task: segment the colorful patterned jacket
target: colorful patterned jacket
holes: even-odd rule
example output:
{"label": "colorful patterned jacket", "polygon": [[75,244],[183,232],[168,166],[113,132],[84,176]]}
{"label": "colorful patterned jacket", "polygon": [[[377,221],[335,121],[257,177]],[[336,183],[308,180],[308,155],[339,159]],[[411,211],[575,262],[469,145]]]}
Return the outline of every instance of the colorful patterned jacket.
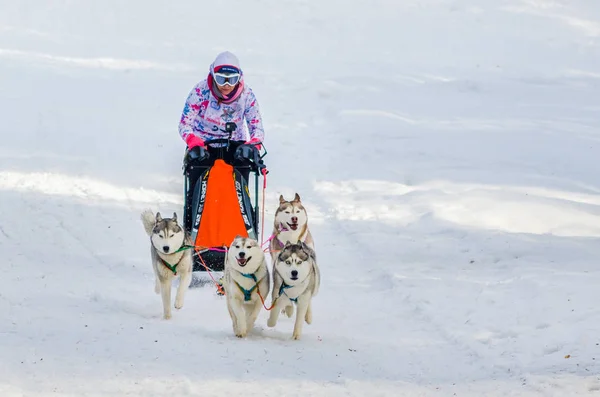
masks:
{"label": "colorful patterned jacket", "polygon": [[[209,89],[207,79],[194,86],[187,99],[179,125],[179,132],[184,142],[189,134],[194,134],[205,141],[210,139],[227,138],[229,134],[220,130],[225,128],[225,122],[236,122],[238,129],[232,134],[232,140],[245,141],[252,139],[262,142],[264,137],[262,121],[257,101],[251,89],[244,84],[242,92],[236,100],[228,104],[219,102]],[[245,118],[246,124],[242,123]]]}

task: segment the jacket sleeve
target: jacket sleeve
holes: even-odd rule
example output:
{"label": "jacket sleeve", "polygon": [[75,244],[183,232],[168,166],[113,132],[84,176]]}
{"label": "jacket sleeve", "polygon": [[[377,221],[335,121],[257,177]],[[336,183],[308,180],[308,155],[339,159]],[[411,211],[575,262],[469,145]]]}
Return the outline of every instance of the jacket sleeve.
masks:
{"label": "jacket sleeve", "polygon": [[246,106],[244,114],[248,128],[250,139],[258,140],[259,142],[263,142],[264,138],[264,131],[259,106],[255,96],[253,92],[249,88],[249,93],[246,102]]}
{"label": "jacket sleeve", "polygon": [[196,85],[189,94],[186,101],[179,124],[179,133],[184,142],[189,135],[194,133],[194,129],[193,127],[200,111],[200,104],[202,99],[199,94],[201,93],[199,85]]}

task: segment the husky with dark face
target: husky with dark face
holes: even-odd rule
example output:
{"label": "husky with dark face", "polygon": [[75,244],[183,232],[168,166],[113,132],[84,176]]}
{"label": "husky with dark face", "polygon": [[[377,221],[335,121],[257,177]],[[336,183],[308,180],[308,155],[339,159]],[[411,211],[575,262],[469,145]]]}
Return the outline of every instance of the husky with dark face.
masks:
{"label": "husky with dark face", "polygon": [[300,241],[294,244],[287,242],[276,258],[273,268],[273,287],[271,296],[274,303],[268,322],[268,327],[275,327],[281,310],[295,303],[297,307],[295,324],[293,334],[293,339],[300,339],[304,320],[309,325],[312,321],[312,312],[311,307],[312,297],[317,295],[320,284],[320,272],[316,260],[315,251],[304,242]]}
{"label": "husky with dark face", "polygon": [[234,333],[239,338],[245,337],[254,325],[262,306],[261,295],[264,300],[269,293],[270,279],[264,253],[257,241],[249,238],[237,236],[231,244],[225,258],[223,285],[225,292],[228,310],[232,320]]}
{"label": "husky with dark face", "polygon": [[192,260],[193,250],[183,246],[191,244],[191,240],[187,234],[180,226],[177,221],[177,216],[174,212],[172,218],[163,218],[158,211],[155,216],[149,209],[142,213],[141,218],[145,229],[151,240],[151,257],[153,269],[156,277],[155,282],[155,292],[162,295],[164,319],[171,319],[171,295],[172,281],[178,275],[180,279],[174,306],[178,310],[183,307],[185,295],[192,278]]}

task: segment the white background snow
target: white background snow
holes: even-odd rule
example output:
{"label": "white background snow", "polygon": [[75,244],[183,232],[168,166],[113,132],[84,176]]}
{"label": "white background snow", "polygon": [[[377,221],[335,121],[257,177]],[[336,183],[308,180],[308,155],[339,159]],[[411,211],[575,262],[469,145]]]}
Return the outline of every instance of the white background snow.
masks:
{"label": "white background snow", "polygon": [[[600,394],[600,131],[600,3],[594,0],[404,0],[116,1],[0,0],[0,290],[0,397],[93,396],[588,396]],[[302,341],[290,341],[293,321],[284,317],[275,329],[266,328],[267,311],[262,312],[255,330],[245,341],[234,338],[224,300],[210,288],[190,289],[185,306],[168,321],[162,320],[160,297],[154,294],[147,239],[138,215],[146,207],[182,216],[181,158],[185,147],[176,130],[186,96],[195,83],[204,78],[216,53],[227,49],[237,54],[261,106],[267,138],[269,176],[265,230],[269,233],[278,197],[300,194],[308,210],[322,273],[322,290],[314,302],[314,324],[305,326]]]}

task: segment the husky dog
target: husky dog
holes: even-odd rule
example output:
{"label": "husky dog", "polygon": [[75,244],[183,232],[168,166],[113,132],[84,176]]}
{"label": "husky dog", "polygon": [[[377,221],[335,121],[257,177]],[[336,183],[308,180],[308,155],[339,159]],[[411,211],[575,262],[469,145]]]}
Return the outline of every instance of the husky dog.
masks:
{"label": "husky dog", "polygon": [[284,245],[283,249],[277,256],[274,264],[272,297],[273,305],[267,325],[272,328],[276,325],[281,309],[290,306],[293,302],[297,305],[296,318],[292,337],[297,340],[301,337],[303,321],[310,325],[312,321],[312,312],[311,305],[312,297],[317,295],[320,284],[320,272],[317,264],[314,250],[304,242],[299,241],[294,244],[288,242]]}
{"label": "husky dog", "polygon": [[171,295],[172,281],[176,275],[180,277],[174,307],[178,309],[183,307],[185,294],[190,284],[192,277],[192,250],[183,246],[192,244],[189,236],[180,226],[177,221],[177,214],[173,213],[173,218],[162,218],[158,211],[155,216],[149,209],[140,214],[145,229],[151,240],[151,252],[152,264],[155,275],[155,292],[162,295],[164,318],[171,319]]}
{"label": "husky dog", "polygon": [[264,298],[268,295],[270,287],[270,279],[267,265],[263,251],[256,240],[237,235],[231,244],[226,254],[224,268],[223,286],[226,298],[228,310],[232,320],[234,333],[238,338],[246,337],[248,333],[253,327],[263,304],[259,294]]}
{"label": "husky dog", "polygon": [[[276,211],[274,219],[274,227],[270,243],[271,263],[274,264],[279,253],[287,242],[296,242],[301,241],[305,243],[313,250],[315,249],[314,242],[308,226],[308,217],[307,212],[301,201],[300,195],[296,192],[293,201],[287,201],[281,194],[279,198],[279,206]],[[283,309],[288,317],[292,317],[294,307],[290,304]]]}
{"label": "husky dog", "polygon": [[296,193],[294,199],[290,201],[285,200],[282,194],[279,198],[279,206],[276,211],[274,221],[273,237],[270,243],[270,248],[272,259],[275,259],[278,253],[288,241],[293,242],[301,241],[305,243],[314,250],[314,242],[308,226],[308,218],[306,210],[301,201],[300,196]]}

